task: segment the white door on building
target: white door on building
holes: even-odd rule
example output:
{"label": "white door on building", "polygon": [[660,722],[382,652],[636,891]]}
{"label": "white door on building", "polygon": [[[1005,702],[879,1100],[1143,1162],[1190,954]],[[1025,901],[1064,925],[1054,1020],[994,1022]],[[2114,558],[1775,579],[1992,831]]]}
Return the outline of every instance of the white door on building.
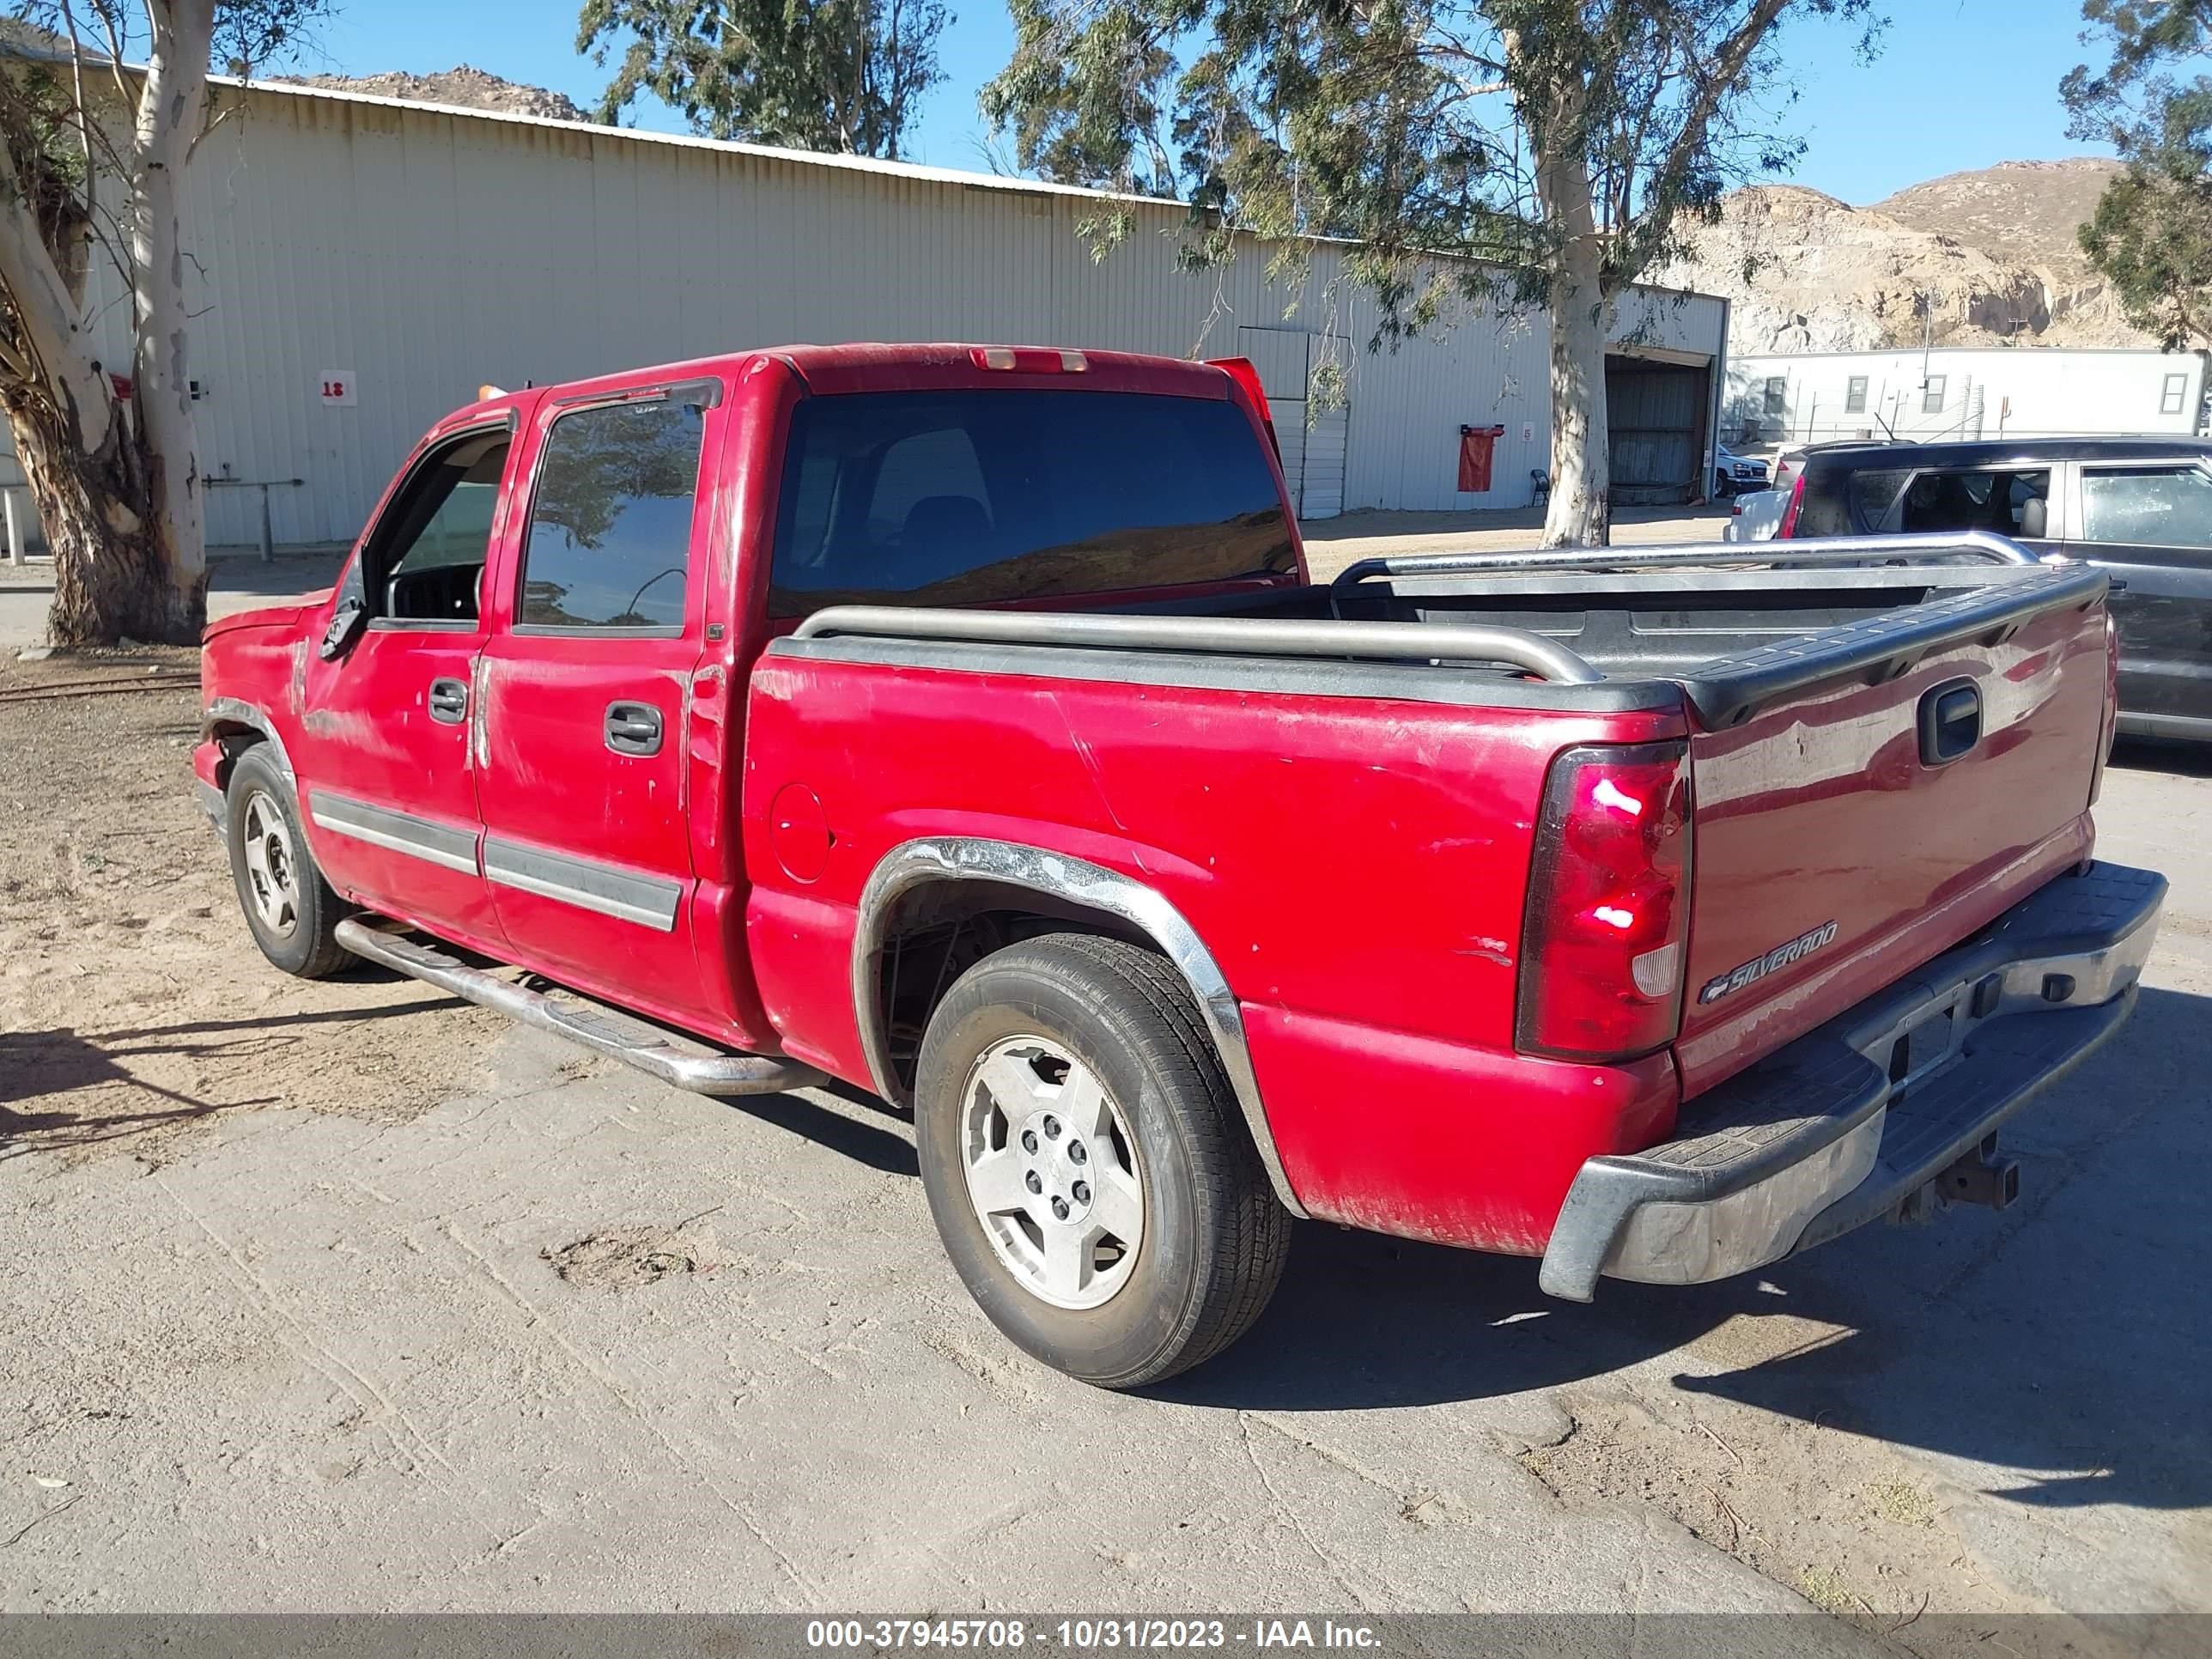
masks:
{"label": "white door on building", "polygon": [[1324,411],[1310,402],[1302,457],[1303,489],[1299,511],[1301,518],[1318,520],[1337,517],[1343,510],[1349,419],[1348,404],[1340,404]]}
{"label": "white door on building", "polygon": [[1296,512],[1301,519],[1332,518],[1343,510],[1349,423],[1348,404],[1318,410],[1310,395],[1314,370],[1331,357],[1340,364],[1348,361],[1344,342],[1302,330],[1244,326],[1238,329],[1238,353],[1253,362],[1267,394],[1270,416],[1275,427],[1284,473]]}

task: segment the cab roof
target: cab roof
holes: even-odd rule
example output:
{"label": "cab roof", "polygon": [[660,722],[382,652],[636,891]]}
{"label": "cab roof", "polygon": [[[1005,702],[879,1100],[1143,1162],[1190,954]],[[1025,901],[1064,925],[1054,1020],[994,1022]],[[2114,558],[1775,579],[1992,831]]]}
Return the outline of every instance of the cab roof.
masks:
{"label": "cab roof", "polygon": [[[862,343],[831,345],[799,344],[723,354],[532,388],[532,395],[566,399],[653,381],[732,380],[781,365],[813,394],[1018,386],[1226,399],[1231,376],[1208,363],[1151,355],[1060,347],[1039,347],[947,342],[919,343]],[[488,398],[460,412],[473,416],[511,405],[520,394],[509,392]],[[1012,367],[1000,367],[994,360],[1011,360]]]}

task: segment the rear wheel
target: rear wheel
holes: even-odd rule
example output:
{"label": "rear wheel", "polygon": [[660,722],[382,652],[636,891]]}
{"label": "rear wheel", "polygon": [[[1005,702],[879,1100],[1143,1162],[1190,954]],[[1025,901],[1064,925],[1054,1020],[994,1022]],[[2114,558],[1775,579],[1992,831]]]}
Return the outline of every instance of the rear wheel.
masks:
{"label": "rear wheel", "polygon": [[937,1225],[957,1269],[984,1311],[1012,1340],[1048,1365],[1105,1388],[1137,1388],[1203,1362],[1242,1335],[1260,1316],[1279,1279],[1288,1247],[1290,1218],[1275,1199],[1220,1065],[1182,980],[1159,957],[1119,940],[1056,933],[997,951],[962,976],[932,1017],[921,1053],[915,1126],[922,1176]]}
{"label": "rear wheel", "polygon": [[312,979],[329,976],[356,960],[335,941],[335,929],[344,908],[316,866],[299,822],[292,792],[264,746],[255,746],[238,757],[225,790],[227,838],[234,885],[250,930],[264,957],[289,975]]}

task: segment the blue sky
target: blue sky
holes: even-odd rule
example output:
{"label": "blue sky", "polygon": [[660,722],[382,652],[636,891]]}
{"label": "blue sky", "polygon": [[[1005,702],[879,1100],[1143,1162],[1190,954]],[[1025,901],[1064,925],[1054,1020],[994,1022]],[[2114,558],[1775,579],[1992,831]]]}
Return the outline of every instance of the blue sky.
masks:
{"label": "blue sky", "polygon": [[[1787,24],[1784,43],[1800,91],[1799,102],[1779,116],[1783,129],[1802,134],[1810,147],[1792,179],[1863,205],[1927,178],[2011,159],[2052,159],[2085,150],[2067,137],[2056,88],[2062,73],[2083,58],[2078,0],[1886,0],[1892,21],[1880,56],[1869,68],[1854,61],[1848,33],[1811,21]],[[465,62],[504,77],[562,90],[588,107],[610,76],[573,50],[577,5],[555,0],[343,0],[300,68],[356,75],[397,69],[428,73]],[[933,93],[910,159],[950,167],[981,169],[986,132],[975,108],[975,89],[1006,62],[1012,29],[1003,5],[982,0],[948,0],[957,17],[940,43],[948,81]],[[682,119],[663,107],[639,107],[638,125],[680,131]]]}

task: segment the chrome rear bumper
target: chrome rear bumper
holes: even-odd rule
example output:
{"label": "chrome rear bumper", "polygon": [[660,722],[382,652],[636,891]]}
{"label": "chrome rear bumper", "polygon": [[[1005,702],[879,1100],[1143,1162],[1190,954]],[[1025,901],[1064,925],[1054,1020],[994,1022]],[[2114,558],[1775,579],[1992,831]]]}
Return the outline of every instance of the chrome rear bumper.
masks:
{"label": "chrome rear bumper", "polygon": [[1590,1158],[1573,1182],[1543,1259],[1540,1287],[1553,1296],[1588,1302],[1601,1275],[1663,1285],[1700,1283],[1753,1270],[1891,1212],[1983,1142],[2002,1122],[2112,1036],[2131,1012],[2136,982],[2154,938],[2166,884],[2158,873],[2100,863],[2051,881],[1967,942],[1688,1105],[1672,1139],[1638,1154]]}

